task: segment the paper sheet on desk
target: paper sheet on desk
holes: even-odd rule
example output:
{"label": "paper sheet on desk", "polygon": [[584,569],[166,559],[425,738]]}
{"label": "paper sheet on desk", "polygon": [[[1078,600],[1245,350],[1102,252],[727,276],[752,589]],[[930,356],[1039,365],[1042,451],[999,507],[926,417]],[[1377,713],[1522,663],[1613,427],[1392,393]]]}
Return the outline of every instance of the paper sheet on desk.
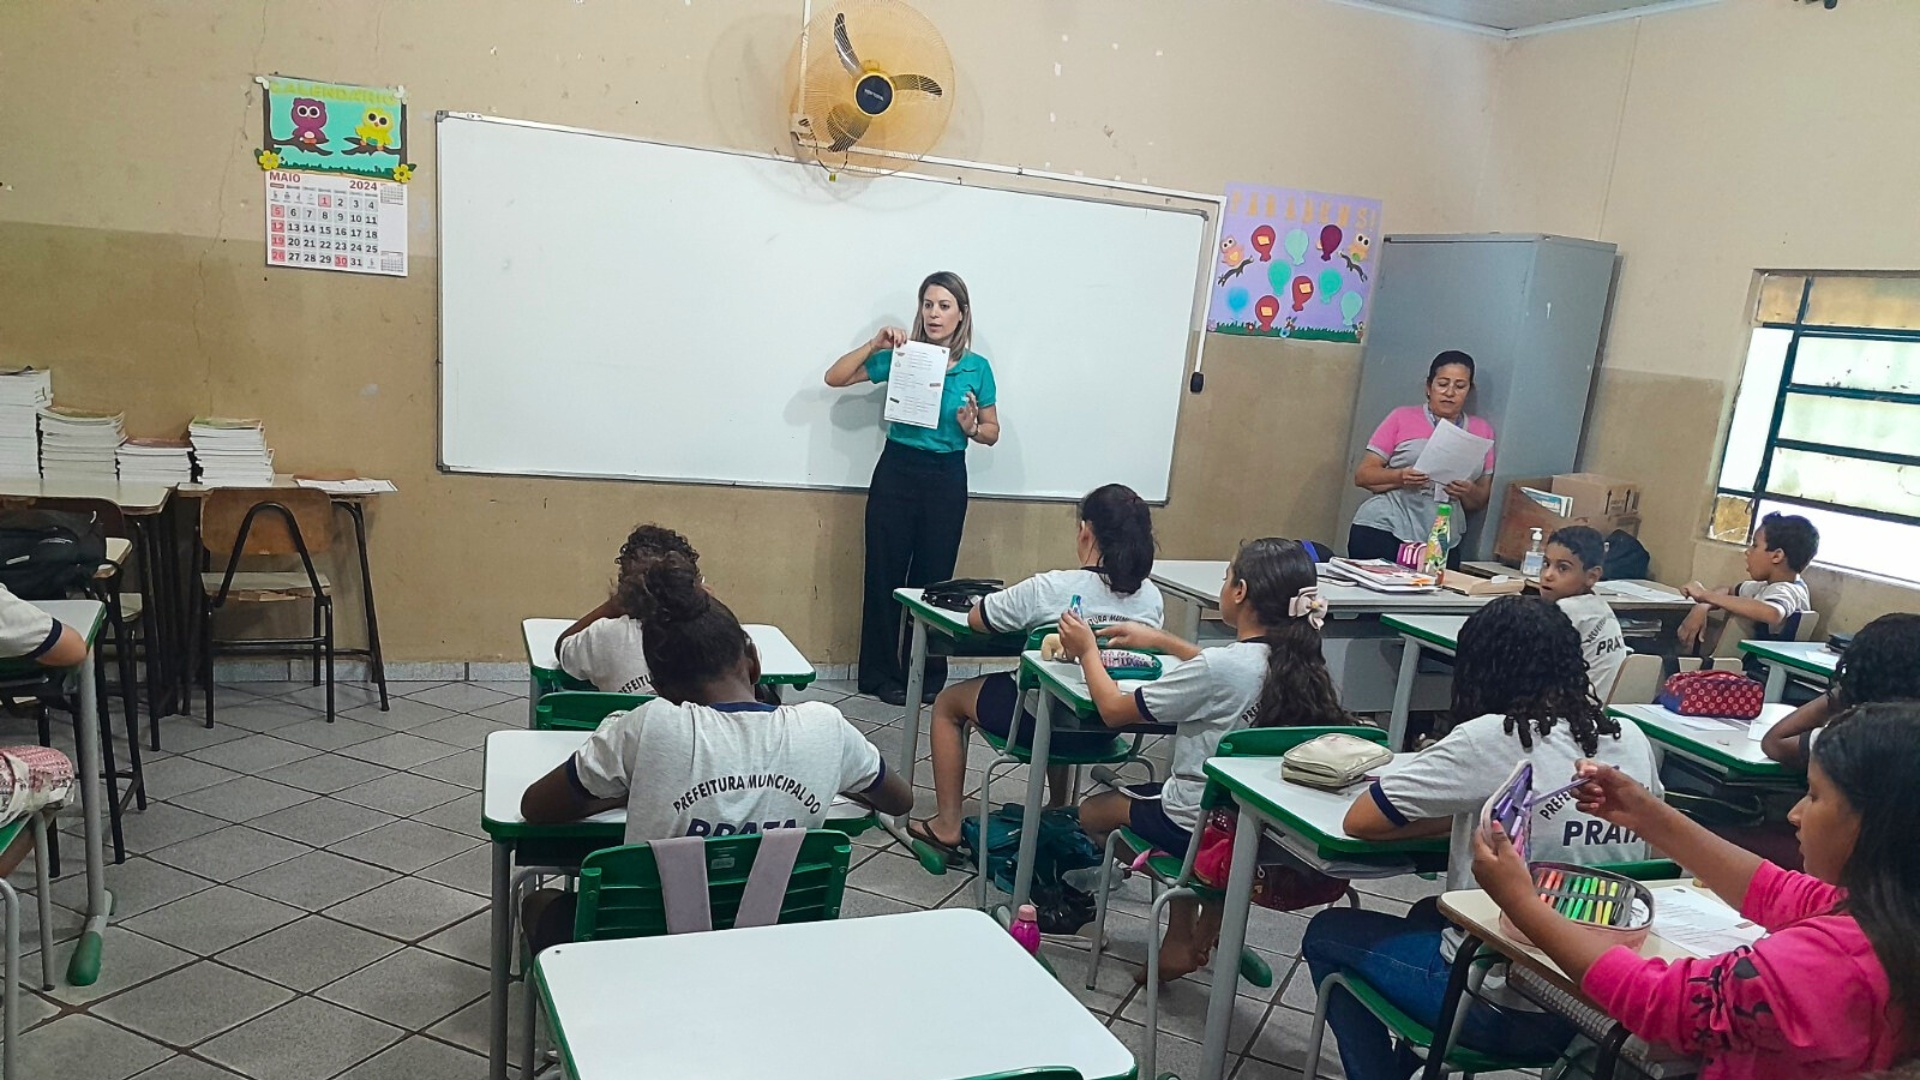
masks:
{"label": "paper sheet on desk", "polygon": [[886,404],[883,415],[887,421],[926,428],[937,428],[946,369],[950,356],[947,348],[923,342],[907,342],[893,349],[886,391]]}
{"label": "paper sheet on desk", "polygon": [[1493,445],[1493,440],[1475,435],[1450,422],[1442,422],[1435,425],[1434,431],[1412,467],[1417,471],[1426,474],[1438,490],[1453,482],[1474,479],[1484,470],[1486,456]]}
{"label": "paper sheet on desk", "polygon": [[1763,928],[1748,920],[1712,894],[1687,886],[1658,889],[1655,893],[1655,915],[1652,928],[1661,938],[1700,957],[1713,956],[1756,941],[1765,934]]}
{"label": "paper sheet on desk", "polygon": [[321,480],[298,478],[294,481],[297,486],[319,490],[334,495],[372,494],[397,492],[397,488],[391,481],[374,479]]}
{"label": "paper sheet on desk", "polygon": [[1645,601],[1668,602],[1684,599],[1678,592],[1654,586],[1631,581],[1615,581],[1613,582],[1602,582],[1594,586],[1594,592],[1603,596]]}

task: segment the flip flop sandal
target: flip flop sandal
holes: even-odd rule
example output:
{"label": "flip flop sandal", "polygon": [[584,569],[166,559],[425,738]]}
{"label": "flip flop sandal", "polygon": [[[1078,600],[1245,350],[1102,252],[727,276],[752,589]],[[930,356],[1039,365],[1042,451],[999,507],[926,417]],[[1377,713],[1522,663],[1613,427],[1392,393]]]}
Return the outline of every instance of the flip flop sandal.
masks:
{"label": "flip flop sandal", "polygon": [[[909,820],[906,830],[916,849],[924,849],[941,863],[941,869],[964,865],[968,862],[959,845],[943,842],[932,833],[929,819]],[[921,852],[916,850],[916,855],[929,870],[933,869]]]}

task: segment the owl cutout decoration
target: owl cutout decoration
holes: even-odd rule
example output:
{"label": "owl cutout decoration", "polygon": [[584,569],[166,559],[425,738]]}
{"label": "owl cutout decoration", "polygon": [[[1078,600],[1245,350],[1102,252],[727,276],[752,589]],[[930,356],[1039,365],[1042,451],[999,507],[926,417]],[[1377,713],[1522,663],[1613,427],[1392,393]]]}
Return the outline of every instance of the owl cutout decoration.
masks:
{"label": "owl cutout decoration", "polygon": [[255,156],[262,169],[316,171],[406,183],[415,169],[408,158],[404,89],[356,86],[263,75],[255,80],[263,89],[263,140]]}

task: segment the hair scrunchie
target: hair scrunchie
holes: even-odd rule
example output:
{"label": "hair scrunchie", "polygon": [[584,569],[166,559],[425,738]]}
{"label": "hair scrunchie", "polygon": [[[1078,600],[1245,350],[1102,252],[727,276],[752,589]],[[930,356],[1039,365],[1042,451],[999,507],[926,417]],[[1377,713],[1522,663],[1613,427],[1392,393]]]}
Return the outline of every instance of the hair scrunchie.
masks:
{"label": "hair scrunchie", "polygon": [[1312,628],[1317,631],[1323,628],[1328,608],[1326,600],[1320,596],[1316,586],[1309,586],[1299,591],[1290,601],[1288,612],[1290,617],[1307,619]]}

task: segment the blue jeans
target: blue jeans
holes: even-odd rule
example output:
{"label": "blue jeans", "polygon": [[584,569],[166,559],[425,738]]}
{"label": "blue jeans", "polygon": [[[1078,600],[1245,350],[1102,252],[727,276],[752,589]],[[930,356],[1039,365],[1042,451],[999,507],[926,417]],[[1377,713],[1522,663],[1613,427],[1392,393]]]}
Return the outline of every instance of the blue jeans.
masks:
{"label": "blue jeans", "polygon": [[[1441,952],[1443,930],[1448,924],[1430,898],[1415,905],[1406,917],[1340,907],[1326,909],[1311,920],[1301,948],[1316,987],[1330,974],[1340,973],[1359,977],[1412,1018],[1432,1029],[1438,1022],[1451,967]],[[1348,1080],[1406,1080],[1418,1063],[1411,1053],[1395,1049],[1386,1026],[1349,994],[1336,992],[1329,1002],[1328,1017]],[[1565,1020],[1551,1014],[1504,1011],[1473,1001],[1461,1031],[1460,1043],[1483,1053],[1516,1057],[1558,1053],[1576,1032]]]}

